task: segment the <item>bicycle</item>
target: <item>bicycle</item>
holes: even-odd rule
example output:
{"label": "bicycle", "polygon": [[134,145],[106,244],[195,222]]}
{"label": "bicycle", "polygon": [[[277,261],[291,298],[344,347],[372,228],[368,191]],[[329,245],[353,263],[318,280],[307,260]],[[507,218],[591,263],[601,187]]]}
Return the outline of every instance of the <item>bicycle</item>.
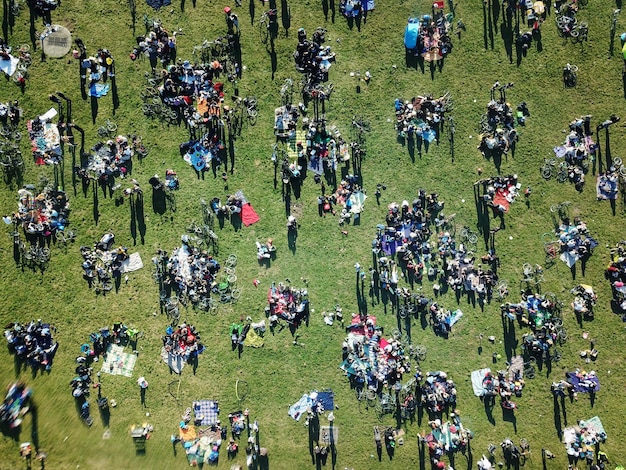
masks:
{"label": "bicycle", "polygon": [[567,63],[563,70],[563,78],[564,88],[572,88],[576,87],[577,83],[577,73],[579,69],[578,66]]}
{"label": "bicycle", "polygon": [[276,9],[272,9],[267,11],[262,14],[259,20],[259,29],[261,42],[264,44],[268,44],[268,40],[272,43],[277,38],[278,32],[277,11]]}
{"label": "bicycle", "polygon": [[525,438],[521,438],[520,441],[519,445],[520,453],[519,452],[520,460],[520,465],[523,466],[525,465],[527,459],[530,458],[531,450],[530,451],[530,446],[528,442]]}
{"label": "bicycle", "polygon": [[528,358],[528,360],[524,362],[523,369],[524,373],[524,377],[530,379],[534,379],[536,375],[536,358],[532,356]]}
{"label": "bicycle", "polygon": [[110,138],[114,136],[118,128],[117,124],[106,118],[105,124],[97,129],[97,133],[100,138]]}
{"label": "bicycle", "polygon": [[571,205],[571,201],[565,201],[558,204],[552,204],[550,207],[550,213],[558,215],[559,219],[561,220],[569,218],[569,206]]}
{"label": "bicycle", "polygon": [[376,415],[381,423],[386,414],[391,414],[395,413],[397,405],[396,399],[395,395],[383,392],[381,393],[379,398],[375,405]]}
{"label": "bicycle", "polygon": [[61,231],[57,230],[55,233],[56,242],[60,244],[66,252],[68,244],[74,243],[76,239],[76,233],[72,230]]}
{"label": "bicycle", "polygon": [[281,104],[284,106],[291,105],[293,100],[293,80],[290,78],[286,78],[280,90],[281,100]]}
{"label": "bicycle", "polygon": [[478,234],[477,234],[471,230],[469,226],[464,226],[460,233],[461,239],[464,243],[466,243],[470,245],[476,245],[478,241]]}

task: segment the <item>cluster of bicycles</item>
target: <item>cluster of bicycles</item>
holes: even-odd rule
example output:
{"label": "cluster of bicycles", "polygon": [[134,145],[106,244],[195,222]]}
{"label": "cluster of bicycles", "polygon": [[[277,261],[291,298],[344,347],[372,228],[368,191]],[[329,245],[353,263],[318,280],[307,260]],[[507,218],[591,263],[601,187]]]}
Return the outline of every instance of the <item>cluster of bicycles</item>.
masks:
{"label": "cluster of bicycles", "polygon": [[165,122],[169,125],[177,125],[179,121],[179,116],[175,109],[163,103],[157,87],[149,85],[140,94],[143,102],[142,107],[142,111],[144,115],[152,119],[157,119]]}
{"label": "cluster of bicycles", "polygon": [[588,25],[586,22],[578,21],[576,15],[580,2],[576,2],[573,4],[567,4],[561,8],[555,17],[558,35],[566,39],[570,39],[575,44],[587,41],[588,37]]}
{"label": "cluster of bicycles", "polygon": [[15,179],[19,179],[23,173],[24,169],[24,162],[22,153],[20,149],[20,143],[22,136],[20,131],[8,125],[0,126],[0,166],[5,174],[5,179],[8,183]]}

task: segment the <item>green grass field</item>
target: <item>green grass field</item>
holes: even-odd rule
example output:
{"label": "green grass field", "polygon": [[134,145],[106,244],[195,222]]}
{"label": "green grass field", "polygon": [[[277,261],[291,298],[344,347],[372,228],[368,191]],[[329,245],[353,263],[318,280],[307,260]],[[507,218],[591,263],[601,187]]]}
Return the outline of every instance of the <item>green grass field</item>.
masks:
{"label": "green grass field", "polygon": [[[554,146],[562,144],[569,121],[582,115],[593,114],[593,125],[625,110],[618,39],[614,58],[608,59],[610,17],[614,4],[593,2],[577,15],[590,23],[589,41],[582,46],[564,42],[557,34],[553,14],[543,24],[543,52],[532,47],[519,66],[510,64],[497,26],[492,46],[485,49],[481,0],[460,1],[455,12],[467,27],[439,74],[405,68],[402,39],[407,17],[431,11],[428,2],[380,2],[360,30],[351,30],[338,12],[335,21],[325,20],[320,1],[291,2],[292,27],[287,38],[282,27],[276,43],[277,71],[272,81],[270,57],[259,40],[258,16],[267,8],[256,2],[256,20],[252,25],[247,4],[236,10],[241,21],[244,73],[239,85],[241,95],[254,95],[260,100],[257,126],[245,128],[236,143],[236,166],[226,185],[208,171],[203,181],[181,158],[177,147],[187,139],[187,130],[151,121],[142,114],[140,94],[149,62],[129,60],[135,42],[127,3],[108,0],[65,0],[52,18],[83,40],[90,54],[107,47],[116,60],[120,105],[114,116],[110,95],[100,99],[97,123],[92,126],[89,102],[81,100],[76,61],[69,57],[40,61],[37,49],[24,94],[9,79],[0,85],[0,102],[18,98],[28,120],[52,107],[47,95],[58,90],[73,99],[74,122],[85,128],[87,148],[99,141],[96,130],[108,118],[117,122],[119,133],[140,135],[150,152],[146,160],[134,162],[132,175],[147,189],[150,176],[174,167],[182,183],[174,216],[153,214],[148,190],[145,199],[146,228],[145,243],[132,244],[128,199],[118,208],[110,198],[99,198],[99,223],[94,223],[92,198],[71,187],[71,164],[65,164],[65,188],[71,198],[71,223],[79,239],[65,251],[55,246],[45,274],[15,268],[10,236],[0,236],[0,320],[3,324],[40,318],[57,325],[59,348],[51,373],[33,377],[27,369],[17,373],[6,347],[0,348],[0,383],[4,386],[21,377],[33,388],[38,419],[26,418],[18,441],[5,436],[0,441],[0,469],[23,468],[18,443],[36,438],[49,455],[46,469],[181,469],[188,465],[180,445],[174,453],[169,436],[176,433],[181,414],[195,399],[219,399],[223,423],[230,412],[246,406],[259,422],[261,443],[269,449],[271,469],[311,468],[307,429],[287,416],[288,406],[313,389],[333,388],[336,396],[335,426],[339,428],[336,468],[416,468],[419,464],[417,435],[429,425],[406,424],[405,444],[397,448],[393,461],[374,459],[373,426],[380,424],[373,411],[360,408],[339,366],[344,333],[339,326],[326,326],[320,313],[340,303],[346,316],[357,310],[353,266],[357,261],[366,268],[371,262],[371,242],[390,202],[415,199],[419,187],[439,194],[449,213],[456,213],[459,226],[477,224],[472,190],[479,166],[487,177],[497,172],[478,152],[477,126],[495,80],[515,83],[506,98],[514,105],[525,100],[531,113],[514,154],[503,162],[502,174],[516,173],[523,187],[533,188],[529,208],[520,197],[506,216],[506,230],[497,233],[496,246],[503,265],[498,274],[510,284],[514,302],[524,262],[544,263],[541,234],[552,229],[550,205],[572,200],[571,215],[580,215],[600,244],[588,263],[585,277],[574,279],[561,261],[545,272],[544,291],[553,291],[565,302],[564,319],[569,335],[562,360],[547,378],[545,371],[527,382],[517,413],[517,434],[495,406],[495,426],[488,422],[482,403],[472,394],[470,371],[484,367],[503,368],[504,360],[492,365],[492,353],[505,354],[499,305],[495,300],[482,311],[460,301],[464,316],[446,340],[415,324],[412,340],[429,348],[422,370],[445,370],[458,387],[458,406],[465,426],[474,431],[472,468],[490,443],[525,437],[533,449],[526,468],[541,468],[541,447],[549,448],[556,456],[547,468],[566,469],[568,460],[557,436],[550,385],[568,370],[590,367],[577,354],[588,346],[581,333],[587,331],[601,353],[593,366],[603,386],[592,409],[586,395],[567,405],[567,425],[599,415],[610,438],[603,446],[613,465],[626,462],[622,413],[625,379],[623,322],[610,309],[611,289],[604,277],[610,247],[624,237],[624,206],[619,199],[614,217],[608,202],[595,201],[595,178],[590,173],[582,195],[570,184],[542,180],[539,168]],[[354,115],[361,115],[372,123],[361,175],[369,197],[359,226],[339,228],[335,217],[318,218],[316,200],[319,188],[310,177],[304,182],[301,198],[291,203],[301,225],[295,254],[288,250],[281,190],[273,188],[273,109],[280,104],[279,89],[285,78],[301,79],[292,64],[298,27],[312,31],[320,25],[328,29],[328,40],[338,58],[329,71],[334,90],[326,120],[348,137]],[[235,252],[242,298],[214,316],[188,311],[182,317],[197,326],[207,347],[195,375],[189,366],[182,373],[180,388],[159,355],[167,319],[159,313],[159,297],[150,260],[157,249],[172,250],[192,220],[201,218],[199,201],[232,193],[241,188],[260,216],[260,222],[236,232],[228,223],[219,233],[220,259]],[[111,410],[110,439],[103,439],[104,428],[92,399],[95,424],[87,429],[78,416],[68,384],[74,375],[75,359],[91,331],[120,320],[145,332],[132,378],[102,374],[103,394],[119,403]],[[268,286],[288,278],[297,286],[306,278],[313,310],[310,326],[299,329],[301,346],[294,346],[288,331],[266,336],[263,349],[246,348],[240,360],[230,347],[229,325],[241,317],[263,318]],[[451,92],[457,133],[454,163],[446,139],[412,163],[407,150],[395,141],[393,100],[427,93],[437,96]],[[141,254],[145,268],[131,274],[118,293],[97,297],[82,278],[80,245],[90,245],[111,229],[118,242]],[[221,3],[199,1],[196,7],[176,4],[155,13],[145,4],[138,5],[137,34],[143,33],[142,15],[158,16],[169,31],[179,28],[178,59],[191,59],[192,46],[226,33]],[[581,281],[593,285],[599,298],[594,321],[579,327],[571,311],[569,290]],[[129,427],[147,421],[155,426],[144,455],[136,456]],[[21,146],[28,164],[23,182],[37,184],[41,176],[53,179],[52,167],[35,167],[25,138]],[[269,268],[257,264],[255,241],[272,237],[279,251]],[[22,11],[7,41],[14,46],[29,42],[28,9]],[[0,183],[0,210],[4,215],[16,210],[16,188]],[[624,157],[626,135],[620,122],[611,128],[612,156]],[[580,66],[577,88],[564,90],[560,71],[567,62]],[[378,305],[367,308],[389,332],[395,326],[395,318]],[[247,381],[251,389],[240,406],[234,392],[237,378]],[[350,72],[370,72],[373,78],[357,92]],[[137,377],[148,379],[147,409],[141,408]],[[373,197],[377,182],[386,184],[379,206]],[[456,304],[450,292],[439,302],[452,309]],[[466,458],[457,454],[455,469],[469,467]],[[218,468],[231,468],[223,448]],[[497,337],[494,344],[479,342],[480,335]],[[618,23],[618,35],[626,26],[623,16]],[[245,464],[243,445],[236,462]],[[423,290],[430,294],[432,283],[425,281]]]}

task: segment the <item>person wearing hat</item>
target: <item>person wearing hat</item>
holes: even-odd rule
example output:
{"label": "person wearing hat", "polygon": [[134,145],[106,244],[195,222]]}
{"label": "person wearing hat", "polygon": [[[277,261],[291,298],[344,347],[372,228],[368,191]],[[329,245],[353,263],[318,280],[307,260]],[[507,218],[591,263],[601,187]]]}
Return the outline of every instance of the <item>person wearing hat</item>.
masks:
{"label": "person wearing hat", "polygon": [[228,5],[224,9],[225,17],[228,30],[228,34],[238,36],[240,32],[239,29],[239,22],[238,17],[232,10]]}

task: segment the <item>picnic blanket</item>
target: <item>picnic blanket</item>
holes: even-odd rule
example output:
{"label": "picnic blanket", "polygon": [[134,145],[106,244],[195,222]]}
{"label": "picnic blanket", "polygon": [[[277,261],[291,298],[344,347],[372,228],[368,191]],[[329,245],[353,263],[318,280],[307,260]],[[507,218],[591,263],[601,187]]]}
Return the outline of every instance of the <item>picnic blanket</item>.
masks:
{"label": "picnic blanket", "polygon": [[62,158],[62,154],[60,144],[60,134],[57,125],[49,121],[43,122],[37,130],[33,130],[33,120],[27,121],[27,128],[29,132],[29,137],[31,142],[33,155],[35,159],[36,164],[41,165],[53,163],[57,163]]}
{"label": "picnic blanket", "polygon": [[322,406],[324,410],[328,411],[332,411],[334,408],[334,393],[330,390],[328,391],[316,392],[317,394],[316,401]]}
{"label": "picnic blanket", "polygon": [[94,97],[99,98],[106,95],[109,91],[110,90],[110,86],[107,82],[107,84],[98,83],[94,83],[90,85],[88,94],[90,97]]}
{"label": "picnic blanket", "polygon": [[217,423],[218,417],[220,411],[219,409],[218,402],[213,400],[199,400],[193,402],[192,406],[194,414],[196,425],[199,421],[200,426],[209,426],[213,425]]}
{"label": "picnic blanket", "polygon": [[169,352],[163,347],[161,351],[161,356],[164,361],[170,368],[174,373],[180,374],[184,368],[185,362],[182,357],[183,356],[173,354]]}
{"label": "picnic blanket", "polygon": [[331,389],[319,392],[317,391],[312,391],[308,394],[304,394],[300,400],[290,407],[288,413],[291,417],[297,421],[310,409],[316,413],[321,413],[325,411],[332,411],[334,408],[334,394]]}
{"label": "picnic blanket", "polygon": [[508,212],[510,205],[515,199],[517,195],[517,189],[516,185],[510,185],[506,188],[498,188],[493,198],[493,202],[495,205],[499,205],[504,208],[504,212]]}
{"label": "picnic blanket", "polygon": [[460,309],[456,309],[458,310],[453,311],[445,320],[446,323],[451,327],[457,322],[460,320],[463,315],[463,313]]}
{"label": "picnic blanket", "polygon": [[306,133],[304,129],[298,129],[295,133],[289,137],[288,141],[287,152],[290,160],[296,160],[298,157],[298,153],[297,142],[306,142]]}
{"label": "picnic blanket", "polygon": [[125,353],[123,347],[115,344],[110,344],[107,349],[101,371],[113,375],[122,375],[131,378],[137,358],[136,354],[129,353]]}
{"label": "picnic blanket", "polygon": [[524,377],[523,376],[524,361],[522,356],[512,356],[508,370],[509,380],[514,380],[517,373],[520,377]]}
{"label": "picnic blanket", "polygon": [[247,346],[252,347],[259,348],[264,346],[264,341],[262,337],[260,336],[251,328],[248,332],[244,341],[244,345]]}
{"label": "picnic blanket", "polygon": [[603,175],[605,174],[597,176],[596,186],[597,200],[616,200],[618,193],[618,177],[611,175]]}
{"label": "picnic blanket", "polygon": [[0,70],[5,73],[9,77],[13,75],[17,69],[17,66],[19,62],[19,59],[9,54],[9,59],[0,59]]}
{"label": "picnic blanket", "polygon": [[171,0],[146,0],[147,5],[148,5],[153,8],[153,9],[158,10],[162,7],[171,5]]}
{"label": "picnic blanket", "polygon": [[121,273],[126,273],[136,271],[143,268],[143,263],[140,254],[137,252],[131,254],[127,259],[122,262],[121,269]]}
{"label": "picnic blanket", "polygon": [[579,375],[573,372],[566,372],[567,381],[572,385],[575,392],[587,393],[594,392],[598,392],[600,389],[600,385],[599,378],[594,374],[586,374],[585,376]]}
{"label": "picnic blanket", "polygon": [[480,397],[485,395],[486,391],[484,387],[484,380],[488,373],[492,371],[488,368],[484,368],[471,372],[471,379],[473,391],[475,396]]}
{"label": "picnic blanket", "polygon": [[199,142],[196,142],[188,148],[186,152],[183,156],[184,161],[195,168],[198,171],[202,171],[206,166],[212,159],[212,155],[210,151],[206,148]]}
{"label": "picnic blanket", "polygon": [[242,222],[246,227],[251,225],[259,221],[260,219],[258,215],[250,203],[247,203],[242,206],[241,210],[241,214]]}
{"label": "picnic blanket", "polygon": [[569,456],[573,447],[581,444],[591,446],[605,441],[607,437],[605,430],[598,416],[594,416],[593,418],[585,421],[581,420],[578,427],[572,426],[564,429],[563,434],[563,441],[565,444]]}

